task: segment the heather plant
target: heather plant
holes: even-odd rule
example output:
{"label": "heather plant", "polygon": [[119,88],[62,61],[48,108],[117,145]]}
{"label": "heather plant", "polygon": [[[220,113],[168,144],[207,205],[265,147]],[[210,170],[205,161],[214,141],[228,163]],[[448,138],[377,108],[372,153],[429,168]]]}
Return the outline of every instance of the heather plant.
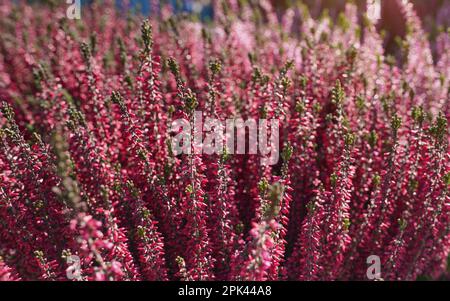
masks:
{"label": "heather plant", "polygon": [[[374,16],[360,12],[350,3],[336,21],[326,14],[314,19],[303,4],[296,4],[280,16],[267,1],[214,1],[214,20],[202,23],[191,15],[175,14],[165,5],[148,19],[116,10],[113,1],[95,1],[89,9],[84,6],[79,19],[67,18],[65,5],[30,5],[23,1],[1,1],[0,13],[0,280],[367,280],[368,258],[380,258],[382,280],[448,279],[447,260],[450,250],[450,168],[448,120],[450,116],[449,31],[443,30],[430,42],[411,3],[397,0],[407,29],[395,57],[386,53]],[[280,146],[278,160],[267,165],[266,153],[248,151],[255,147],[249,126],[237,126],[231,137],[224,135],[214,136],[221,141],[206,141],[204,130],[224,132],[227,120],[276,120],[278,127],[265,130],[264,146]],[[181,133],[188,151],[178,153],[174,147],[174,137]],[[209,118],[222,122],[198,127],[200,120]],[[211,144],[220,151],[202,152],[197,150]],[[173,124],[184,119],[187,131]]]}

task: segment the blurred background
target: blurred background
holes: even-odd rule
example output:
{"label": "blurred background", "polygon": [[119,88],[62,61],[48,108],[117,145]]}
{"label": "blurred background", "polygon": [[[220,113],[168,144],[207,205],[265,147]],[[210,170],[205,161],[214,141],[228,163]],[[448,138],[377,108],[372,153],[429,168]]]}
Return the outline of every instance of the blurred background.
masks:
{"label": "blurred background", "polygon": [[[378,23],[378,30],[385,32],[385,50],[390,54],[397,47],[396,42],[397,37],[403,38],[406,30],[405,24],[395,0],[269,0],[275,8],[280,18],[286,10],[286,9],[301,2],[307,6],[310,12],[313,17],[318,17],[326,11],[332,19],[336,20],[345,7],[346,3],[351,2],[356,4],[359,8],[361,17],[366,10],[367,4],[370,3],[378,8],[380,15],[380,19]],[[119,9],[125,11],[132,11],[146,15],[158,13],[163,6],[170,5],[174,13],[183,13],[194,14],[204,21],[212,19],[214,15],[214,10],[215,4],[224,0],[113,0]],[[423,27],[428,34],[428,37],[432,42],[439,32],[448,29],[450,25],[450,0],[408,0],[412,3],[422,22]],[[37,3],[67,1],[65,0],[27,0],[28,2]],[[249,2],[254,4],[258,3],[258,0],[235,0],[238,2]],[[88,5],[94,1],[100,0],[80,0],[83,5]]]}

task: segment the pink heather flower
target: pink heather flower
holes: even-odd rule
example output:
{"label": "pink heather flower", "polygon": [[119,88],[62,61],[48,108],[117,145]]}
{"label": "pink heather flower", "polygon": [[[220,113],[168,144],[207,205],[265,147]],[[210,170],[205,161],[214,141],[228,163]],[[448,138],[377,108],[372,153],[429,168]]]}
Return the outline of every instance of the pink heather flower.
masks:
{"label": "pink heather flower", "polygon": [[[66,19],[66,5],[29,5],[24,1],[6,0],[0,3],[0,280],[67,280],[67,273],[76,272],[68,259],[79,256],[80,280],[112,281],[117,280],[367,280],[367,258],[373,254],[381,258],[383,280],[414,280],[423,276],[435,279],[448,279],[447,262],[450,250],[449,161],[448,136],[450,68],[448,31],[437,29],[437,36],[427,34],[411,0],[396,0],[406,30],[395,49],[386,48],[385,37],[367,11],[347,3],[342,11],[320,16],[303,5],[289,7],[286,11],[272,7],[271,1],[260,1],[256,7],[237,0],[213,1],[214,18],[208,25],[178,16],[170,6],[151,1],[154,13],[149,21],[136,14],[125,18],[111,0],[83,12],[83,18],[76,22]],[[280,160],[272,165],[261,164],[261,154],[203,153],[175,154],[172,144],[171,122],[181,118],[190,122],[192,138],[197,133],[195,111],[201,111],[203,118],[256,120],[279,119]],[[440,25],[449,7],[445,5],[434,23]],[[191,140],[192,151],[200,149],[202,141]],[[246,128],[237,130],[237,136],[249,138]]]}

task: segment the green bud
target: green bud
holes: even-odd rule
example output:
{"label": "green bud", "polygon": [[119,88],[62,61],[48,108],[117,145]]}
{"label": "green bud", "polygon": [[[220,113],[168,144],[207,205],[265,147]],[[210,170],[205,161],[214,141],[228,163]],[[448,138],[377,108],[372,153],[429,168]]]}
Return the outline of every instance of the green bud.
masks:
{"label": "green bud", "polygon": [[206,43],[211,44],[211,36],[209,32],[203,27],[202,26],[201,35],[202,33],[202,38]]}
{"label": "green bud", "polygon": [[193,188],[191,184],[190,184],[186,187],[185,191],[186,193],[191,194],[193,193]]}
{"label": "green bud", "polygon": [[42,200],[37,200],[37,201],[33,203],[34,208],[37,210],[42,209],[44,206],[44,201]]}
{"label": "green bud", "polygon": [[411,100],[413,100],[415,96],[415,92],[414,89],[410,88],[409,91],[409,96]]}
{"label": "green bud", "polygon": [[316,114],[321,112],[322,108],[322,105],[318,102],[317,102],[313,104],[313,109]]}
{"label": "green bud", "polygon": [[373,130],[369,133],[368,138],[368,142],[369,144],[373,149],[376,145],[378,140],[378,135],[376,131],[374,130]]}
{"label": "green bud", "polygon": [[283,150],[281,155],[282,159],[286,162],[290,160],[291,157],[293,152],[293,148],[289,142],[285,145],[285,146]]}
{"label": "green bud", "polygon": [[435,123],[434,123],[430,129],[430,132],[433,137],[439,141],[442,141],[448,133],[447,132],[447,120],[444,115],[440,112],[436,119]]}
{"label": "green bud", "polygon": [[378,54],[376,57],[377,63],[377,67],[380,68],[383,62],[383,58],[382,56]]}
{"label": "green bud", "polygon": [[392,68],[396,63],[396,61],[395,57],[391,55],[387,55],[386,58],[386,62],[388,65],[389,66]]}
{"label": "green bud", "polygon": [[251,52],[248,53],[248,58],[251,64],[253,65],[256,63],[257,57],[256,59],[256,54]]}
{"label": "green bud", "polygon": [[346,57],[349,62],[353,62],[355,59],[357,55],[357,51],[355,47],[353,47],[353,46],[349,48],[346,52]]}
{"label": "green bud", "polygon": [[334,172],[330,177],[330,182],[333,187],[336,186],[338,178],[338,177]]}
{"label": "green bud", "polygon": [[87,43],[83,42],[80,44],[80,48],[82,56],[85,62],[88,63],[90,60],[91,56],[92,56],[90,47]]}
{"label": "green bud", "polygon": [[337,23],[340,28],[345,32],[350,28],[350,23],[348,19],[345,15],[344,13],[340,13],[338,17]]}
{"label": "green bud", "polygon": [[198,104],[197,98],[196,97],[193,92],[189,89],[187,90],[185,101],[185,107],[187,108],[188,112],[193,112],[197,106]]}
{"label": "green bud", "polygon": [[266,193],[266,192],[268,188],[268,183],[266,178],[264,178],[258,183],[258,187],[260,194],[262,194]]}
{"label": "green bud", "polygon": [[443,176],[443,181],[445,185],[449,186],[450,184],[450,172],[446,174]]}
{"label": "green bud", "polygon": [[119,53],[121,64],[124,66],[126,64],[127,58],[126,47],[124,41],[119,37],[117,40],[117,41],[119,48]]}
{"label": "green bud", "polygon": [[180,266],[184,266],[185,262],[183,258],[184,257],[178,256],[177,256],[175,260],[178,265]]}
{"label": "green bud", "polygon": [[399,225],[400,229],[400,231],[404,231],[405,230],[407,225],[407,221],[405,219],[399,218],[397,221]]}
{"label": "green bud", "polygon": [[263,85],[267,85],[270,80],[270,79],[269,75],[266,75],[266,74],[262,76],[261,79],[261,84]]}
{"label": "green bud", "polygon": [[279,213],[281,209],[281,198],[283,189],[283,185],[278,182],[274,184],[269,186],[269,190],[268,197],[269,203],[267,207],[262,209],[264,209],[263,215],[268,219],[274,218],[274,217],[278,216]]}
{"label": "green bud", "polygon": [[119,106],[122,111],[122,112],[126,112],[127,109],[123,98],[120,93],[121,92],[116,91],[113,91],[111,95],[111,101]]}
{"label": "green bud", "polygon": [[[164,179],[170,178],[169,177],[172,172],[172,165],[166,162],[164,165]],[[170,145],[169,150],[169,156],[172,157],[173,157],[173,151]],[[170,144],[172,143],[167,143]]]}
{"label": "green bud", "polygon": [[331,99],[333,104],[339,105],[343,103],[345,95],[343,88],[342,88],[340,80],[336,80],[336,82],[335,86],[332,91],[332,94]]}
{"label": "green bud", "polygon": [[42,81],[44,81],[45,77],[46,77],[45,72],[42,66],[41,65],[37,68],[33,68],[32,72],[34,81],[34,85],[35,85],[37,89],[41,90],[42,88]]}
{"label": "green bud", "polygon": [[321,43],[326,43],[329,39],[329,34],[326,32],[321,32],[320,37],[319,39]]}
{"label": "green bud", "polygon": [[305,76],[301,76],[300,79],[300,83],[301,87],[303,90],[306,89],[308,81],[307,77]]}
{"label": "green bud", "polygon": [[148,155],[146,150],[142,148],[139,148],[137,151],[138,156],[141,160],[145,160],[147,159],[147,155]]}
{"label": "green bud", "polygon": [[285,64],[281,70],[281,72],[280,72],[282,75],[286,74],[289,70],[293,68],[294,64],[294,61],[292,60],[288,60]]}
{"label": "green bud", "polygon": [[244,230],[244,226],[242,222],[238,222],[240,223],[236,224],[235,229],[236,234],[239,234],[243,233]]}
{"label": "green bud", "polygon": [[144,229],[142,226],[138,226],[137,230],[137,234],[139,238],[143,239],[146,235],[145,227]]}
{"label": "green bud", "polygon": [[282,85],[284,90],[286,90],[290,87],[292,82],[291,81],[289,78],[285,77],[284,76],[281,80],[281,85]]}
{"label": "green bud", "polygon": [[179,65],[178,64],[175,60],[174,58],[170,57],[167,62],[169,67],[169,68],[174,76],[178,77],[180,73]]}
{"label": "green bud", "polygon": [[253,70],[252,77],[252,81],[255,82],[259,82],[257,81],[261,80],[262,74],[261,70],[257,67],[254,67]]}
{"label": "green bud", "polygon": [[371,20],[367,15],[368,14],[363,14],[362,19],[362,23],[364,27],[370,27],[368,26],[372,25],[372,21]]}
{"label": "green bud", "polygon": [[414,121],[416,123],[420,125],[422,124],[425,118],[424,110],[423,110],[422,106],[414,106],[411,113],[412,118]]}
{"label": "green bud", "polygon": [[266,119],[267,117],[268,110],[266,106],[267,105],[263,105],[262,107],[261,105],[260,112],[260,118],[262,119]]}
{"label": "green bud", "polygon": [[373,176],[372,181],[374,186],[377,187],[381,184],[381,176],[377,173]]}
{"label": "green bud", "polygon": [[224,146],[223,151],[221,157],[222,162],[225,162],[229,160],[230,156],[230,153],[229,155],[228,150],[226,146]]}
{"label": "green bud", "polygon": [[395,113],[391,120],[391,127],[393,131],[397,132],[400,127],[401,127],[402,121],[401,117],[400,117],[396,114]]}
{"label": "green bud", "polygon": [[304,101],[300,100],[298,102],[297,100],[295,107],[295,111],[301,115],[302,115],[305,110],[305,106]]}
{"label": "green bud", "polygon": [[2,106],[1,111],[4,116],[8,121],[9,123],[14,122],[14,118],[15,116],[14,112],[12,108],[8,103],[4,102],[2,102]]}
{"label": "green bud", "polygon": [[91,52],[95,54],[97,50],[97,35],[96,33],[92,33],[89,38]]}
{"label": "green bud", "polygon": [[345,145],[348,146],[353,146],[356,140],[356,135],[352,133],[347,133],[347,135],[346,133],[344,137]]}
{"label": "green bud", "polygon": [[419,186],[419,182],[415,179],[410,179],[408,185],[410,190],[413,191],[417,190],[418,186]]}
{"label": "green bud", "polygon": [[357,109],[361,112],[365,109],[365,105],[366,101],[363,96],[359,95],[356,98],[356,105]]}
{"label": "green bud", "polygon": [[128,86],[131,87],[133,86],[133,81],[130,75],[128,73],[124,78],[125,81]]}
{"label": "green bud", "polygon": [[407,81],[405,80],[403,81],[402,82],[402,89],[405,93],[406,92],[410,90],[410,87]]}
{"label": "green bud", "polygon": [[72,252],[68,249],[64,249],[61,254],[61,258],[65,260],[71,256],[72,256]]}
{"label": "green bud", "polygon": [[139,195],[138,190],[135,186],[134,183],[130,180],[129,179],[126,183],[127,188],[129,189],[134,198],[138,198]]}
{"label": "green bud", "polygon": [[34,251],[34,253],[35,257],[41,260],[44,258],[44,254],[43,251],[39,250],[38,250]]}
{"label": "green bud", "polygon": [[153,41],[152,40],[152,28],[148,20],[146,20],[142,23],[141,28],[141,34],[142,40],[144,44],[144,50],[147,54],[149,52],[152,46]]}
{"label": "green bud", "polygon": [[311,202],[308,202],[307,206],[306,206],[308,210],[308,212],[312,214],[312,212],[313,214],[316,208],[316,205],[314,201],[309,201]]}
{"label": "green bud", "polygon": [[175,111],[175,107],[172,105],[170,105],[168,109],[168,112],[171,116]]}
{"label": "green bud", "polygon": [[141,213],[143,217],[144,218],[146,219],[150,217],[151,215],[150,209],[149,211],[147,208],[143,208],[142,210],[141,208]]}
{"label": "green bud", "polygon": [[348,231],[350,227],[351,223],[350,219],[348,218],[344,218],[343,223],[343,227],[344,231]]}
{"label": "green bud", "polygon": [[446,79],[445,75],[442,73],[441,73],[439,77],[439,80],[442,87],[445,85]]}

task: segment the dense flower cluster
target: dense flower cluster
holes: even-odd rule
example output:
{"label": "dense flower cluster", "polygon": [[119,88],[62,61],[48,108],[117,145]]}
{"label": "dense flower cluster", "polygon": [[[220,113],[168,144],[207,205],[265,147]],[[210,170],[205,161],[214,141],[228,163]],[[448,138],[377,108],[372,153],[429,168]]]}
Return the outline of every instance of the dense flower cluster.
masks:
{"label": "dense flower cluster", "polygon": [[[163,6],[158,17],[147,20],[115,10],[110,1],[96,2],[88,9],[84,7],[81,20],[67,20],[64,6],[31,6],[18,1],[0,1],[0,280],[66,280],[75,271],[79,280],[367,280],[367,258],[373,254],[381,258],[381,278],[389,280],[413,280],[423,276],[434,278],[448,277],[446,267],[450,246],[450,175],[447,122],[450,115],[450,35],[443,30],[432,48],[409,1],[398,0],[407,30],[395,58],[384,53],[382,35],[376,30],[376,21],[365,15],[360,21],[356,7],[349,3],[336,22],[325,15],[314,20],[303,6],[291,7],[280,17],[266,1],[250,2],[230,0],[216,2],[212,23],[201,23],[189,16],[172,14],[169,8]],[[260,154],[174,154],[171,143],[170,123],[180,117],[195,123],[194,110],[221,120],[237,117],[279,119],[281,155],[277,165],[262,165]]]}

